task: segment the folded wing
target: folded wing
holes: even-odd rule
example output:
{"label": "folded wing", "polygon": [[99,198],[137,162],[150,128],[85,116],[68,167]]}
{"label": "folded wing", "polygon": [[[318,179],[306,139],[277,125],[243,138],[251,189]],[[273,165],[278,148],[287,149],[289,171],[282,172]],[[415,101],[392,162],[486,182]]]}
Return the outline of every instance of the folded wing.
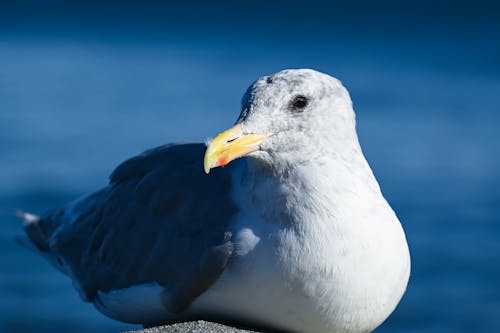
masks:
{"label": "folded wing", "polygon": [[111,174],[109,185],[101,190],[69,204],[25,225],[25,229],[39,251],[72,279],[83,298],[95,302],[99,292],[108,292],[142,284],[154,282],[164,287],[166,297],[163,303],[169,312],[179,312],[183,310],[218,278],[226,266],[232,254],[232,244],[229,223],[236,210],[231,198],[231,171],[235,166],[215,170],[207,176],[203,171],[203,156],[205,147],[201,144],[173,144],[159,147],[125,161]]}

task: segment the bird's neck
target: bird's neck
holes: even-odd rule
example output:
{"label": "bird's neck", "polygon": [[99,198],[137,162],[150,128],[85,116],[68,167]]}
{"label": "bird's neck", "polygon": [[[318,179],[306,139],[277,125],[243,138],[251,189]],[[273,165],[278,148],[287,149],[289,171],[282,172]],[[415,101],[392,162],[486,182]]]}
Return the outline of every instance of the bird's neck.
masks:
{"label": "bird's neck", "polygon": [[251,202],[246,204],[258,211],[262,212],[264,219],[272,221],[286,221],[295,225],[303,220],[305,215],[310,214],[316,216],[323,215],[328,216],[335,215],[335,209],[341,206],[342,202],[354,202],[370,197],[381,196],[378,184],[360,149],[354,148],[350,153],[348,158],[338,154],[321,156],[316,159],[287,168],[278,171],[267,169],[255,161],[250,160],[244,174],[239,179],[239,188],[245,193],[253,193],[246,198],[251,198]]}

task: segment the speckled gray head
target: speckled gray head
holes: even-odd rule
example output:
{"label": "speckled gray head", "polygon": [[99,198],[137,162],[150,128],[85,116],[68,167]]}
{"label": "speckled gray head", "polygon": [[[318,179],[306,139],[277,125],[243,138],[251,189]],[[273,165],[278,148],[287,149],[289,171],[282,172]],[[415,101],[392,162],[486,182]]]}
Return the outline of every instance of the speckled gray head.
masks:
{"label": "speckled gray head", "polygon": [[[247,155],[269,166],[291,166],[317,159],[326,154],[341,154],[345,147],[352,148],[352,143],[357,144],[355,128],[355,118],[349,94],[340,81],[328,75],[309,69],[299,69],[295,70],[285,70],[272,75],[260,78],[251,85],[243,96],[241,113],[237,121],[237,125],[231,130],[224,132],[222,137],[216,137],[207,150],[206,160],[206,169],[224,165],[236,158]],[[242,145],[247,149],[241,150]]]}

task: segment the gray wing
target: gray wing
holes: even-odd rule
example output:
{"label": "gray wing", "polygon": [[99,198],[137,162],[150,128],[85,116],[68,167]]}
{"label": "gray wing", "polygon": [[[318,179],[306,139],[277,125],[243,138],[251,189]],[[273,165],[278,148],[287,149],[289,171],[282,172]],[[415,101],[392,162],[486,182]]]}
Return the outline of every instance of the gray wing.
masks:
{"label": "gray wing", "polygon": [[204,144],[178,144],[158,147],[126,161],[116,168],[110,178],[110,184],[101,190],[74,203],[48,214],[35,223],[26,224],[25,230],[40,251],[46,253],[51,261],[63,271],[72,277],[75,285],[86,300],[95,302],[99,291],[107,292],[149,282],[155,282],[165,287],[170,297],[164,303],[169,311],[178,312],[184,309],[219,277],[231,256],[232,246],[229,223],[236,209],[230,198],[231,167],[215,169],[207,176],[203,171],[203,156],[205,148]]}

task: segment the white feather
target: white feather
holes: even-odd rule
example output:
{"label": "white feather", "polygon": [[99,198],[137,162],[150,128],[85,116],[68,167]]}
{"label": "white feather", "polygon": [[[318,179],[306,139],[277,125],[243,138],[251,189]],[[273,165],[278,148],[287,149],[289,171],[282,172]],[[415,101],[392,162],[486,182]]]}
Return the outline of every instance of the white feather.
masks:
{"label": "white feather", "polygon": [[131,323],[145,323],[160,322],[166,319],[168,314],[161,301],[161,294],[164,288],[155,283],[132,286],[124,289],[116,290],[107,293],[100,291],[98,293],[98,299],[94,303],[95,307],[100,311],[110,317],[119,320]]}

